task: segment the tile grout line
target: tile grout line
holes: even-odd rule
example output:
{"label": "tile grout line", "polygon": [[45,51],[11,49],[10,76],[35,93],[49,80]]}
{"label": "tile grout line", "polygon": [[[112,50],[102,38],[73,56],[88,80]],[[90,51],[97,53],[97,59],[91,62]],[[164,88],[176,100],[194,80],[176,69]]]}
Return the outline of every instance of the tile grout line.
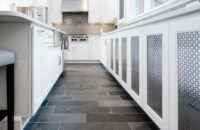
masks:
{"label": "tile grout line", "polygon": [[130,123],[131,122],[128,122],[128,126],[132,129],[130,130],[134,130],[134,129]]}
{"label": "tile grout line", "polygon": [[60,130],[61,125],[60,121],[58,125],[58,130]]}

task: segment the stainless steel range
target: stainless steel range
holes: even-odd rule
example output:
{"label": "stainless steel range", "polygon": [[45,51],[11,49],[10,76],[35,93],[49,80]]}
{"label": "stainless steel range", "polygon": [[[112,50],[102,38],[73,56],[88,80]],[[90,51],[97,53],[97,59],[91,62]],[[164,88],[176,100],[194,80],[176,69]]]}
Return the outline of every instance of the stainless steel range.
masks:
{"label": "stainless steel range", "polygon": [[73,42],[88,42],[88,35],[82,34],[78,35],[70,35],[70,41]]}

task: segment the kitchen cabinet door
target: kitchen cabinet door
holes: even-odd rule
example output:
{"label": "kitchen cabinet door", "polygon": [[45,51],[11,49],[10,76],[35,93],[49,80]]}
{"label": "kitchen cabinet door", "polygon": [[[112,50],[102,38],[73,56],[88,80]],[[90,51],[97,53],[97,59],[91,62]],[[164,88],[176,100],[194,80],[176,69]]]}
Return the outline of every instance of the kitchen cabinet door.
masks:
{"label": "kitchen cabinet door", "polygon": [[88,9],[89,7],[89,23],[96,23],[100,22],[100,11],[99,0],[89,0],[89,4],[88,2],[89,6]]}
{"label": "kitchen cabinet door", "polygon": [[33,89],[32,96],[33,94],[32,101],[33,105],[32,103],[33,114],[35,113],[41,104],[43,100],[42,89],[42,43],[43,35],[44,31],[40,28],[36,27],[33,27],[33,40],[32,45],[33,49],[32,56],[32,70],[33,74],[32,79],[32,91]]}
{"label": "kitchen cabinet door", "polygon": [[100,60],[100,48],[99,50],[100,46],[99,41],[100,43],[99,39],[100,40],[99,36],[89,36],[89,59],[92,60]]}
{"label": "kitchen cabinet door", "polygon": [[151,24],[143,27],[143,65],[144,63],[143,70],[143,93],[144,109],[154,121],[155,122],[159,125],[161,129],[165,128],[166,129],[168,122],[168,81],[168,53],[167,55],[168,49],[168,23],[164,23]]}
{"label": "kitchen cabinet door", "polygon": [[51,83],[52,81],[53,70],[54,70],[52,66],[53,64],[52,65],[53,55],[52,57],[53,53],[53,42],[52,35],[53,35],[51,31],[47,31],[46,29],[42,45],[42,54],[43,52],[42,57],[43,57],[42,62],[43,70],[42,79],[43,83],[42,88],[43,86],[42,91],[42,92],[45,98],[46,94],[47,95],[53,84]]}
{"label": "kitchen cabinet door", "polygon": [[100,38],[100,59],[103,64],[106,65],[106,54],[107,56],[106,51],[106,39],[104,38]]}
{"label": "kitchen cabinet door", "polygon": [[[89,23],[106,23],[110,22],[116,18],[117,18],[117,0],[108,0],[110,1],[104,0],[89,0]],[[111,5],[113,6],[110,6]]]}
{"label": "kitchen cabinet door", "polygon": [[[169,96],[170,100],[169,120],[170,128],[168,129],[181,130],[195,130],[200,128],[199,120],[200,120],[200,82],[200,53],[200,26],[199,19],[200,21],[199,13],[196,14],[185,16],[181,18],[172,20],[169,23],[169,51],[170,71],[171,73],[169,74],[170,80]],[[191,26],[187,26],[189,22]]]}

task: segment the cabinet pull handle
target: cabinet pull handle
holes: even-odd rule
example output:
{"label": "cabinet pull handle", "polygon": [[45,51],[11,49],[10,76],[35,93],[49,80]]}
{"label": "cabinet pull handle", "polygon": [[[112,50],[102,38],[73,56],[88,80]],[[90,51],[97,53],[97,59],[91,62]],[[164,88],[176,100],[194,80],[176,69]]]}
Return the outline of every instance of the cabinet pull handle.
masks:
{"label": "cabinet pull handle", "polygon": [[60,67],[61,63],[61,56],[59,56],[59,64],[58,64]]}
{"label": "cabinet pull handle", "polygon": [[38,33],[43,33],[45,31],[41,30],[37,30]]}

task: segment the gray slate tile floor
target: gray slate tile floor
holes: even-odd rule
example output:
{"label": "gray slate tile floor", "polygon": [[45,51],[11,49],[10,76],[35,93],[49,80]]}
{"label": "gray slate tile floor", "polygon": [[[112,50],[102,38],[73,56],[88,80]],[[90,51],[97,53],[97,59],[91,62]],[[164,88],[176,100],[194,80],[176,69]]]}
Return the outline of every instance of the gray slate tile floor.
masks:
{"label": "gray slate tile floor", "polygon": [[65,72],[56,84],[40,108],[35,116],[31,118],[24,130],[159,130],[156,126],[151,120],[137,104],[123,89],[105,69],[99,64],[80,64],[78,65],[68,65]]}

